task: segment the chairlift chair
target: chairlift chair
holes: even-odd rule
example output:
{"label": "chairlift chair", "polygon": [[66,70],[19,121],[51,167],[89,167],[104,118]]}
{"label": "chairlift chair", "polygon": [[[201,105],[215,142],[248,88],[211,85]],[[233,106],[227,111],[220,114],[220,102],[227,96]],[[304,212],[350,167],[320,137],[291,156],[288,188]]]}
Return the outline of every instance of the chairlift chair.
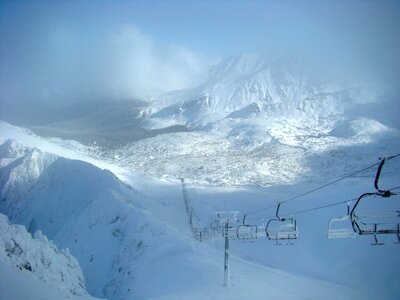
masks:
{"label": "chairlift chair", "polygon": [[378,242],[378,235],[387,234],[395,234],[399,243],[400,241],[400,211],[360,211],[359,204],[369,197],[389,198],[397,194],[387,190],[379,189],[379,180],[382,169],[385,162],[385,158],[382,158],[375,177],[374,185],[376,192],[362,194],[357,200],[350,213],[351,224],[354,232],[359,235],[373,235],[374,239],[374,243],[371,245],[384,245]]}
{"label": "chairlift chair", "polygon": [[358,198],[350,213],[351,222],[354,232],[360,235],[373,235],[374,239],[374,243],[371,245],[384,245],[378,242],[378,235],[383,234],[395,234],[397,238],[398,242],[400,242],[400,211],[378,211],[374,210],[364,211],[360,211],[358,207],[360,203],[369,197],[373,197],[376,196],[382,198],[389,198],[396,194],[388,190],[379,189],[379,181],[382,170],[385,163],[385,158],[382,158],[375,176],[374,186],[377,192],[372,193],[364,193]]}
{"label": "chairlift chair", "polygon": [[252,239],[257,238],[257,233],[258,227],[255,225],[250,225],[246,223],[246,218],[247,214],[245,214],[243,218],[242,224],[237,227],[237,238],[240,239]]}
{"label": "chairlift chair", "polygon": [[222,230],[222,235],[224,238],[227,237],[230,239],[236,239],[238,238],[237,231],[237,227],[235,226],[230,226],[228,225],[227,229],[225,226]]}
{"label": "chairlift chair", "polygon": [[292,216],[288,218],[280,217],[279,215],[279,211],[281,203],[279,203],[277,209],[276,214],[276,218],[270,219],[267,224],[265,228],[266,237],[270,240],[275,240],[276,244],[280,245],[278,241],[281,240],[293,240],[298,238],[298,232],[297,223]]}
{"label": "chairlift chair", "polygon": [[[356,234],[351,226],[350,213],[350,208],[351,202],[347,202],[347,214],[343,216],[338,218],[334,218],[329,221],[328,234],[328,238],[330,239],[343,238],[355,237],[357,235]],[[347,225],[347,223],[350,227],[345,228],[345,227],[340,226],[344,224]]]}
{"label": "chairlift chair", "polygon": [[266,225],[262,225],[264,226],[258,226],[257,229],[257,238],[264,237],[266,236]]}
{"label": "chairlift chair", "polygon": [[211,222],[210,226],[210,230],[211,230],[213,235],[216,236],[224,236],[224,228],[225,224],[222,222],[221,221],[220,212],[216,212],[216,218]]}
{"label": "chairlift chair", "polygon": [[199,231],[200,239],[201,240],[208,240],[212,238],[213,236],[213,231],[212,231],[208,228],[203,228]]}
{"label": "chairlift chair", "polygon": [[361,201],[367,199],[367,197],[372,196],[384,197],[381,193],[366,193],[360,196],[357,201],[352,210],[351,215],[351,219],[352,225],[354,232],[360,235],[372,235],[374,238],[374,243],[371,245],[384,245],[378,242],[378,235],[388,234],[392,234],[396,235],[397,241],[400,242],[400,211],[361,211],[358,207]]}
{"label": "chairlift chair", "polygon": [[238,222],[238,218],[237,216],[239,212],[237,211],[221,211],[219,212],[215,212],[216,216],[216,220],[214,220],[215,225],[214,226],[218,228],[222,228],[224,227],[226,222],[229,221],[229,223],[236,223]]}

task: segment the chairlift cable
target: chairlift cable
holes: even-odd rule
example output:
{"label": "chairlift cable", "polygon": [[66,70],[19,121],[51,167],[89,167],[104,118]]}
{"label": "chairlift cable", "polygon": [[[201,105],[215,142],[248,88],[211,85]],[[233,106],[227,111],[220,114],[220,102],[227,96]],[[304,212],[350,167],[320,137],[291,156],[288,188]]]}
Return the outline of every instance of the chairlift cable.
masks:
{"label": "chairlift cable", "polygon": [[293,197],[281,202],[282,203],[286,203],[292,201],[309,194],[324,188],[328,186],[336,183],[343,180],[363,172],[376,166],[380,164],[381,163],[376,163],[374,164],[369,166],[363,169],[358,171],[344,176],[328,183],[321,186],[308,191],[301,194]]}
{"label": "chairlift cable", "polygon": [[[295,215],[309,212],[322,209],[331,207],[346,203],[348,203],[356,200],[359,198],[353,198],[351,199],[350,199],[342,201],[329,204],[322,206],[315,207],[308,209],[292,212],[290,212],[284,215]],[[391,188],[390,187],[389,191],[400,189],[400,186],[397,187]],[[269,208],[275,207],[277,205],[274,205]],[[268,218],[272,218],[275,216],[272,216]],[[266,209],[265,207],[264,211]],[[253,218],[252,220],[254,220]]]}
{"label": "chairlift cable", "polygon": [[357,200],[357,198],[353,198],[353,199],[346,200],[334,203],[329,204],[322,206],[320,206],[308,209],[298,211],[287,213],[290,215],[295,215],[309,212],[322,209],[331,207],[346,203]]}
{"label": "chairlift cable", "polygon": [[[288,199],[278,202],[282,204],[290,202],[307,195],[322,189],[326,187],[334,184],[348,178],[368,170],[381,164],[380,163],[380,162],[373,164],[355,172],[351,173],[318,187],[310,190],[298,195]],[[270,209],[276,207],[276,204],[275,204],[267,207],[266,207],[249,212],[246,213],[247,215],[252,214]],[[397,154],[392,156],[387,157],[386,159],[387,161],[396,158],[400,156],[400,153]],[[399,186],[390,190],[400,189],[400,186]],[[336,205],[344,203],[342,202],[338,203]]]}
{"label": "chairlift cable", "polygon": [[[331,207],[350,202],[357,200],[357,198],[353,198],[351,199],[350,199],[338,202],[332,203],[322,206],[315,207],[307,209],[291,212],[290,212],[284,215],[295,215],[309,212],[322,209]],[[269,217],[268,217],[265,219],[273,218],[273,216]]]}
{"label": "chairlift cable", "polygon": [[397,154],[392,156],[387,157],[386,160],[390,160],[395,158],[399,156],[400,156],[400,153]]}
{"label": "chairlift cable", "polygon": [[[359,198],[355,198],[351,199],[334,203],[333,203],[326,205],[312,208],[299,211],[291,212],[287,214],[289,215],[295,215],[308,212],[317,210],[327,208],[338,205],[354,201],[358,199]],[[389,191],[395,190],[400,188],[400,186],[397,187],[389,189]],[[382,213],[394,213],[391,211],[379,211]]]}

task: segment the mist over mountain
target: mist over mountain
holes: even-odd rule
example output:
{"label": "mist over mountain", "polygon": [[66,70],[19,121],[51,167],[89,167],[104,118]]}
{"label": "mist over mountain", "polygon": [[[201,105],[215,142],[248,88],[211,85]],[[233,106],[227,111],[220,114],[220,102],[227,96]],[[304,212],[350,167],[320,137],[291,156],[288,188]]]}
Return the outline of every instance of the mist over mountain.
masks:
{"label": "mist over mountain", "polygon": [[102,0],[52,1],[4,0],[0,5],[0,299],[92,299],[96,297],[114,300],[143,299],[235,299],[361,299],[397,300],[400,290],[399,228],[400,108],[398,79],[400,75],[400,2],[395,0],[375,1],[252,1],[232,0],[210,1],[106,1]]}
{"label": "mist over mountain", "polygon": [[[370,157],[381,155],[377,149],[386,152],[397,144],[400,126],[397,115],[399,106],[394,89],[377,81],[356,79],[352,76],[340,76],[318,64],[314,64],[299,52],[293,51],[277,58],[264,55],[243,55],[230,57],[212,67],[206,80],[193,88],[153,94],[147,101],[95,101],[73,104],[54,111],[50,116],[41,118],[35,123],[28,123],[30,129],[40,135],[76,140],[94,148],[99,155],[122,165],[147,172],[154,176],[183,177],[202,182],[234,184],[250,183],[267,184],[280,181],[289,182],[308,172],[313,173],[309,168],[310,161],[322,159],[328,153],[355,146],[356,157],[369,152]],[[193,162],[188,166],[182,157],[187,157]],[[335,167],[335,160],[329,160],[328,166]]]}
{"label": "mist over mountain", "polygon": [[162,122],[174,124],[186,125],[191,128],[201,128],[211,123],[226,118],[247,119],[251,117],[260,118],[267,118],[269,123],[274,119],[287,119],[305,116],[309,118],[320,119],[322,123],[330,118],[353,110],[354,105],[381,102],[386,89],[375,82],[360,82],[346,78],[329,78],[329,68],[323,78],[321,71],[302,62],[299,56],[286,55],[272,61],[264,56],[244,56],[230,57],[212,68],[207,82],[195,88],[171,93],[157,97],[151,105],[150,117],[144,126],[151,128],[159,126],[166,126]]}

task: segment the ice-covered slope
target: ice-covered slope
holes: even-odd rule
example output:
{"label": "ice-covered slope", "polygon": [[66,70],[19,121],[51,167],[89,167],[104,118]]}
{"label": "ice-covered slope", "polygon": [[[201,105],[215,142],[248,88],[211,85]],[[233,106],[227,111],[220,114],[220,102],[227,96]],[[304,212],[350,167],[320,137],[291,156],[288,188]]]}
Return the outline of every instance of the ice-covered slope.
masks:
{"label": "ice-covered slope", "polygon": [[[26,230],[22,225],[10,225],[8,219],[5,215],[0,214],[0,262],[1,266],[0,277],[0,299],[28,299],[26,298],[39,299],[46,296],[47,293],[67,298],[90,298],[85,289],[85,280],[76,258],[71,255],[68,250],[60,250],[39,231],[35,233],[34,239]],[[27,281],[29,284],[17,287],[13,281]]]}
{"label": "ice-covered slope", "polygon": [[[9,215],[11,219],[26,225],[32,231],[40,229],[59,247],[68,247],[73,255],[77,257],[84,273],[88,290],[96,296],[104,296],[111,299],[158,299],[180,299],[184,298],[197,299],[263,299],[268,296],[277,299],[325,298],[330,299],[361,299],[366,296],[347,287],[281,271],[232,257],[231,267],[234,272],[231,279],[233,285],[227,289],[222,286],[223,258],[219,245],[216,251],[211,244],[201,244],[192,240],[186,220],[183,203],[178,185],[174,187],[162,186],[157,180],[143,190],[149,197],[122,183],[110,172],[101,170],[87,163],[56,157],[40,151],[23,147],[14,142],[7,142],[2,145],[1,153],[6,157],[0,171],[2,176],[0,188],[5,191],[1,211]],[[31,188],[27,191],[21,188],[20,179],[31,184]],[[38,173],[28,173],[29,168],[36,169],[40,165],[42,170]],[[18,202],[18,209],[13,208]],[[138,180],[138,186],[143,186]],[[27,176],[21,177],[25,172]]]}

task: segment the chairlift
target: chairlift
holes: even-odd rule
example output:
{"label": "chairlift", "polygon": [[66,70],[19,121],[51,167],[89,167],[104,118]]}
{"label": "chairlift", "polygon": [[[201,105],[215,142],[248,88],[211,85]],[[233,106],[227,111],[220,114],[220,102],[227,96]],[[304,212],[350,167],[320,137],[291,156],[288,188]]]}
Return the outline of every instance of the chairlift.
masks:
{"label": "chairlift", "polygon": [[218,212],[215,212],[216,216],[216,218],[211,224],[212,227],[215,228],[224,228],[226,222],[233,223],[237,223],[238,221],[238,217],[237,217],[239,213],[238,211],[222,211]]}
{"label": "chairlift", "polygon": [[227,229],[226,227],[222,229],[222,235],[224,238],[227,237],[230,239],[236,239],[238,238],[237,231],[237,227],[235,226],[230,226],[228,225]]}
{"label": "chairlift", "polygon": [[210,229],[215,230],[219,229],[220,228],[219,224],[220,225],[218,220],[219,220],[217,216],[210,224]]}
{"label": "chairlift", "polygon": [[376,192],[362,194],[357,200],[350,213],[351,224],[354,232],[359,235],[372,235],[374,238],[374,243],[371,245],[384,245],[378,241],[378,235],[387,234],[395,234],[399,243],[400,241],[400,211],[396,210],[392,211],[381,211],[373,210],[365,211],[359,209],[360,203],[371,197],[388,198],[397,194],[387,190],[379,189],[379,181],[381,172],[386,158],[382,158],[375,177],[374,185]]}
{"label": "chairlift", "polygon": [[[350,215],[350,208],[351,202],[347,202],[347,214],[343,216],[338,218],[334,218],[329,221],[328,234],[328,238],[330,239],[343,238],[355,237],[357,235],[356,234],[351,226]],[[346,225],[350,225],[350,227],[346,227],[348,228],[342,226],[343,224]]]}
{"label": "chairlift", "polygon": [[[220,234],[224,237],[228,237],[232,239],[237,238],[237,226],[233,224],[238,223],[238,218],[237,216],[239,212],[237,211],[223,211],[221,212],[216,212],[217,217],[215,221],[213,221],[211,225],[215,233]],[[228,228],[226,228],[227,223],[228,224]]]}
{"label": "chairlift", "polygon": [[224,212],[215,212],[216,216],[214,220],[212,221],[210,225],[210,229],[213,233],[213,235],[220,235],[224,236],[223,230],[225,225],[224,220],[226,223],[225,218],[226,217],[223,217]]}
{"label": "chairlift", "polygon": [[377,193],[365,193],[359,197],[351,212],[351,221],[354,232],[360,235],[373,235],[374,239],[374,243],[371,245],[384,245],[378,242],[378,235],[385,234],[392,234],[396,235],[398,241],[400,242],[400,211],[373,211],[359,210],[360,203],[369,197],[374,196],[388,198],[379,192]]}
{"label": "chairlift", "polygon": [[252,239],[257,238],[257,234],[258,228],[256,225],[250,225],[246,223],[246,218],[247,214],[245,214],[243,218],[242,224],[237,227],[237,238],[240,239]]}
{"label": "chairlift", "polygon": [[276,214],[276,218],[270,219],[267,224],[265,228],[266,237],[270,240],[275,240],[277,245],[280,245],[279,240],[292,240],[297,239],[298,235],[297,223],[295,219],[291,215],[289,218],[279,217],[279,211],[281,203],[279,203],[277,207]]}
{"label": "chairlift", "polygon": [[384,157],[379,159],[381,160],[381,161],[379,165],[376,173],[374,182],[374,186],[377,191],[378,192],[384,195],[383,197],[390,197],[390,191],[388,190],[384,190],[379,188],[379,185],[380,175],[386,160],[386,158]]}
{"label": "chairlift", "polygon": [[210,229],[206,227],[201,229],[198,232],[199,240],[202,241],[203,241],[211,239],[214,235],[213,231],[210,230]]}

